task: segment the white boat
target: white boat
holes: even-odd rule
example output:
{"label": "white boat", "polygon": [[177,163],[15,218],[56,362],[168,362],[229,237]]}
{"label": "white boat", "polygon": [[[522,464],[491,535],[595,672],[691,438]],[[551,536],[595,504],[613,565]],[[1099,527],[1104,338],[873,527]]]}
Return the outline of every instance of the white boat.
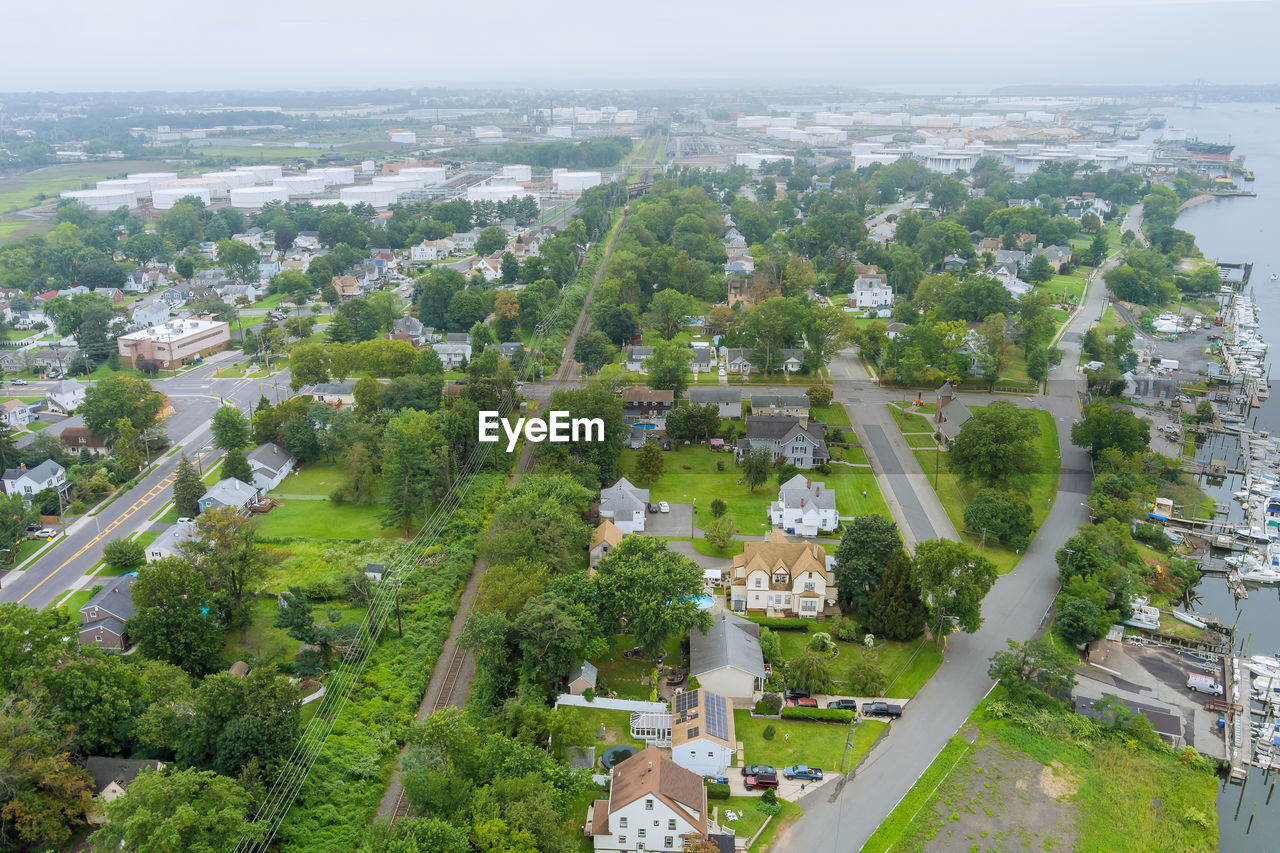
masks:
{"label": "white boat", "polygon": [[1238,576],[1240,580],[1253,583],[1275,583],[1280,582],[1280,570],[1266,566],[1257,565],[1249,568],[1242,568],[1239,572]]}
{"label": "white boat", "polygon": [[1207,623],[1196,617],[1190,614],[1175,610],[1170,610],[1171,615],[1185,623],[1201,629],[1207,627]]}

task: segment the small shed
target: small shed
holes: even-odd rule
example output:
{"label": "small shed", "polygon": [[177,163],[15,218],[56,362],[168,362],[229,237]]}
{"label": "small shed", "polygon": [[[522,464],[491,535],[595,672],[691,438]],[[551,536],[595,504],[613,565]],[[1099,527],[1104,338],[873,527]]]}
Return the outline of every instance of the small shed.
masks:
{"label": "small shed", "polygon": [[229,667],[228,672],[233,675],[243,678],[249,671],[249,666],[245,661],[240,660],[236,661]]}
{"label": "small shed", "polygon": [[568,681],[568,692],[573,695],[583,695],[588,688],[594,690],[597,682],[598,672],[597,667],[584,659],[580,665],[573,668],[569,674]]}

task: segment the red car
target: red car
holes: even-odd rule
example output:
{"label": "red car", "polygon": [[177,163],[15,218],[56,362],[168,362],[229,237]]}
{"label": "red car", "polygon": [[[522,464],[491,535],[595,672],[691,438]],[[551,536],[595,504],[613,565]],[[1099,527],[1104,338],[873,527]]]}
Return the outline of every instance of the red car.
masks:
{"label": "red car", "polygon": [[795,707],[818,707],[817,700],[809,697],[802,697],[804,698],[799,698],[788,700],[787,705]]}

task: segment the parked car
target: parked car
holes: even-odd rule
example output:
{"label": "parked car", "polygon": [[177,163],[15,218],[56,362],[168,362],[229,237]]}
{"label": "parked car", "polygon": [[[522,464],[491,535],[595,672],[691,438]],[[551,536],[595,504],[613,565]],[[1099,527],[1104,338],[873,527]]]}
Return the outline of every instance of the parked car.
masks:
{"label": "parked car", "polygon": [[747,765],[742,767],[742,774],[744,777],[749,776],[756,776],[761,774],[770,775],[776,775],[776,768],[769,765]]}
{"label": "parked car", "polygon": [[882,716],[886,717],[897,718],[902,715],[902,710],[901,706],[888,704],[884,702],[876,701],[874,702],[867,702],[862,705],[861,713],[865,716]]}
{"label": "parked car", "polygon": [[794,766],[789,766],[784,768],[784,776],[789,779],[807,780],[816,781],[823,779],[823,771],[819,768],[814,768],[803,765],[798,765]]}
{"label": "parked car", "polygon": [[776,774],[757,774],[759,775],[745,777],[743,786],[749,790],[759,788],[777,788],[779,784]]}
{"label": "parked car", "polygon": [[650,502],[647,508],[648,513],[653,514],[658,512],[658,504]]}
{"label": "parked car", "polygon": [[852,699],[840,699],[828,702],[826,707],[829,709],[839,709],[856,711],[857,709],[856,701]]}
{"label": "parked car", "polygon": [[784,697],[789,700],[791,699],[806,698],[810,697],[810,691],[798,688],[793,688],[785,690]]}
{"label": "parked car", "polygon": [[807,697],[801,697],[786,701],[788,706],[797,707],[810,707],[814,708],[818,707],[817,700]]}
{"label": "parked car", "polygon": [[661,513],[670,513],[670,507],[669,502],[663,501],[659,503],[659,508]]}
{"label": "parked car", "polygon": [[29,384],[27,380],[21,378],[12,380],[12,384],[16,386],[25,386]]}
{"label": "parked car", "polygon": [[31,538],[50,538],[56,535],[57,531],[51,528],[42,528],[31,534]]}
{"label": "parked car", "polygon": [[176,519],[176,523],[182,524],[187,523],[191,523],[195,520],[191,517],[180,517]]}
{"label": "parked car", "polygon": [[1186,685],[1188,689],[1196,692],[1219,696],[1223,695],[1223,686],[1212,677],[1207,675],[1193,673],[1188,675]]}
{"label": "parked car", "polygon": [[26,529],[28,533],[33,533],[41,528],[40,524],[32,523],[27,525]]}

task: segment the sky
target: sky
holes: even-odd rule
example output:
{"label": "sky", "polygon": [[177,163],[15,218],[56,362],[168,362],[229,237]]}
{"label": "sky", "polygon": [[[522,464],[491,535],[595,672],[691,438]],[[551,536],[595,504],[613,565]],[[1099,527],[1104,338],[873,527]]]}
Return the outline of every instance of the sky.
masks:
{"label": "sky", "polygon": [[974,93],[999,85],[1075,83],[1153,84],[1278,82],[1273,56],[1280,2],[1132,0],[814,0],[651,0],[642,4],[592,0],[487,0],[479,5],[414,0],[228,0],[199,4],[157,0],[66,0],[53,6],[37,2],[9,3],[3,19],[10,36],[0,53],[0,91],[270,90],[448,86],[673,87],[810,83]]}

